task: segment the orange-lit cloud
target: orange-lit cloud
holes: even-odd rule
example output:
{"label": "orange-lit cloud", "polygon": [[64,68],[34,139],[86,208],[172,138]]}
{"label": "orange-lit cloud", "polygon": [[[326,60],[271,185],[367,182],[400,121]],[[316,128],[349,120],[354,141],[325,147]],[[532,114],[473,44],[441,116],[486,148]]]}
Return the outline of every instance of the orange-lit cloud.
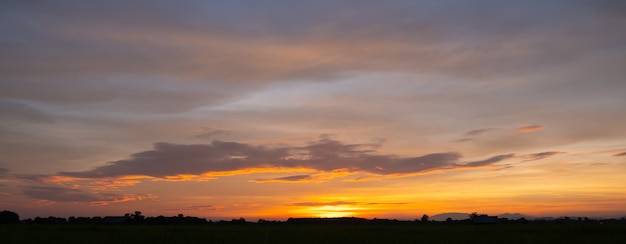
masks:
{"label": "orange-lit cloud", "polygon": [[89,182],[88,185],[90,189],[98,191],[103,191],[115,189],[122,187],[127,187],[136,185],[142,182],[138,179],[114,179],[108,178],[110,179],[97,179]]}
{"label": "orange-lit cloud", "polygon": [[46,206],[48,206],[56,204],[56,202],[55,201],[45,200],[38,200],[27,204],[27,207],[34,208]]}
{"label": "orange-lit cloud", "polygon": [[94,206],[102,206],[107,205],[113,203],[119,203],[132,201],[153,200],[158,200],[158,197],[154,195],[150,194],[130,194],[128,195],[112,195],[104,197],[102,200],[89,202],[89,205]]}
{"label": "orange-lit cloud", "polygon": [[517,131],[523,133],[529,133],[539,131],[545,129],[545,127],[540,125],[529,125],[527,126],[523,126],[518,128]]}
{"label": "orange-lit cloud", "polygon": [[388,203],[370,202],[366,202],[346,201],[332,201],[328,202],[299,202],[291,204],[289,205],[292,206],[329,206],[348,205],[396,205],[407,204],[405,203]]}
{"label": "orange-lit cloud", "polygon": [[128,194],[106,193],[96,193],[88,192],[78,189],[67,188],[54,186],[23,186],[23,194],[28,197],[41,200],[39,202],[50,203],[54,203],[58,202],[67,203],[83,203],[94,206],[98,206],[107,205],[111,203],[117,203],[133,201],[150,200],[158,200],[157,196],[150,194]]}

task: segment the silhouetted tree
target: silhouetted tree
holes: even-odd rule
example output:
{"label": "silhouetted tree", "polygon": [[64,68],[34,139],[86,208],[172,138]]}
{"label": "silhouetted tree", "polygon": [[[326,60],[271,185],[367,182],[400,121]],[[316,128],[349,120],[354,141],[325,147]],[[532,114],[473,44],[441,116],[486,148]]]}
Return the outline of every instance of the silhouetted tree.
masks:
{"label": "silhouetted tree", "polygon": [[64,218],[58,217],[50,216],[46,218],[36,217],[33,221],[33,223],[38,224],[66,224],[67,222],[68,221]]}
{"label": "silhouetted tree", "polygon": [[1,212],[0,213],[0,223],[19,223],[20,221],[19,216],[17,213],[5,210]]}
{"label": "silhouetted tree", "polygon": [[[101,224],[102,222],[102,217],[98,216],[94,216],[96,217],[92,217],[90,222],[94,224]],[[89,220],[89,218],[85,218],[88,220]]]}
{"label": "silhouetted tree", "polygon": [[132,222],[137,223],[142,223],[145,218],[145,216],[143,216],[141,211],[135,211],[134,214],[132,214],[130,215]]}
{"label": "silhouetted tree", "polygon": [[246,220],[242,217],[238,219],[233,219],[232,218],[231,223],[236,224],[245,224],[246,222]]}
{"label": "silhouetted tree", "polygon": [[424,214],[421,219],[422,222],[428,222],[429,220],[429,216],[425,214]]}

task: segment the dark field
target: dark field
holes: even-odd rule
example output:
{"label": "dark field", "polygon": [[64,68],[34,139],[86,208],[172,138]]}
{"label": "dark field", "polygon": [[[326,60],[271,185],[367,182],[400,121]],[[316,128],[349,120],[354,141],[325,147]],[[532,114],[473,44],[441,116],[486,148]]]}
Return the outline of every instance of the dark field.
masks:
{"label": "dark field", "polygon": [[163,243],[510,243],[626,243],[626,224],[561,224],[469,225],[253,225],[208,225],[186,226],[182,225],[170,226],[124,225],[117,226],[95,225],[18,225],[0,225],[0,243],[6,244],[13,243]]}

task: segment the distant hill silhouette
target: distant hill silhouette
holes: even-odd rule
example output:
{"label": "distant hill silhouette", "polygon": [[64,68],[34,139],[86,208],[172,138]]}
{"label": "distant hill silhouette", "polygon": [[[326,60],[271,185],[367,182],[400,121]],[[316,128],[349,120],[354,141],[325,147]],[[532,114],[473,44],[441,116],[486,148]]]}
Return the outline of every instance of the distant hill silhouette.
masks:
{"label": "distant hill silhouette", "polygon": [[469,217],[470,213],[463,213],[453,212],[451,213],[443,213],[435,215],[430,217],[431,220],[438,221],[444,221],[448,218],[450,218],[453,220],[462,220],[469,219]]}
{"label": "distant hill silhouette", "polygon": [[[453,213],[443,213],[435,215],[431,217],[431,220],[438,221],[444,221],[448,218],[451,218],[453,220],[462,220],[469,219],[469,217],[470,213],[451,212]],[[495,215],[499,218],[506,218],[510,220],[515,220],[519,219],[524,218],[528,220],[536,219],[536,217],[531,216],[518,213],[503,213],[505,214]]]}
{"label": "distant hill silhouette", "polygon": [[523,218],[529,220],[535,219],[536,217],[531,216],[518,213],[505,213],[497,216],[499,217],[497,218],[506,218],[510,220],[515,220]]}

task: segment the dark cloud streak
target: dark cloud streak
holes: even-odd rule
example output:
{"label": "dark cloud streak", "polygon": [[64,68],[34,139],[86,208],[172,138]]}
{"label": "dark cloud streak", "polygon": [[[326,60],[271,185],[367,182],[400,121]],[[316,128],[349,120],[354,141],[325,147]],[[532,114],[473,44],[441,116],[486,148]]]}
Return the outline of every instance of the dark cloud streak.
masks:
{"label": "dark cloud streak", "polygon": [[[365,172],[380,175],[386,175],[411,174],[436,170],[486,166],[510,158],[512,154],[495,156],[485,160],[465,163],[460,162],[461,155],[455,152],[435,153],[414,157],[399,157],[391,155],[378,155],[371,148],[372,144],[345,144],[338,141],[327,139],[322,139],[304,147],[287,147],[269,148],[233,142],[213,141],[207,145],[181,145],[166,143],[156,143],[153,150],[136,153],[127,159],[111,162],[106,165],[82,172],[60,172],[58,175],[85,178],[96,178],[117,177],[127,175],[143,175],[160,178],[182,174],[192,174],[196,175],[211,172],[221,172],[252,168],[269,168],[273,167],[290,168],[310,168],[322,171],[329,171],[343,169],[354,172]],[[309,175],[299,175],[275,179],[285,181],[304,180]]]}
{"label": "dark cloud streak", "polygon": [[557,155],[565,154],[565,152],[552,151],[548,151],[546,152],[535,153],[533,154],[521,155],[518,157],[526,159],[524,161],[524,162],[528,161],[532,161],[539,160]]}
{"label": "dark cloud streak", "polygon": [[626,156],[626,152],[621,152],[623,153],[619,153],[612,155],[616,157]]}
{"label": "dark cloud streak", "polygon": [[71,189],[58,187],[44,186],[26,186],[23,191],[24,195],[32,198],[57,202],[90,202],[102,200],[100,198],[87,194],[77,189]]}
{"label": "dark cloud streak", "polygon": [[487,128],[485,129],[478,129],[469,131],[465,133],[465,136],[474,136],[488,132],[493,130],[495,129]]}
{"label": "dark cloud streak", "polygon": [[0,99],[0,114],[2,114],[2,122],[12,121],[23,122],[51,123],[55,121],[51,117],[47,115],[42,111],[34,107],[20,102],[3,99]]}
{"label": "dark cloud streak", "polygon": [[293,176],[281,177],[277,178],[267,179],[257,179],[253,181],[259,183],[268,182],[296,182],[309,180],[313,179],[311,175],[295,175]]}

